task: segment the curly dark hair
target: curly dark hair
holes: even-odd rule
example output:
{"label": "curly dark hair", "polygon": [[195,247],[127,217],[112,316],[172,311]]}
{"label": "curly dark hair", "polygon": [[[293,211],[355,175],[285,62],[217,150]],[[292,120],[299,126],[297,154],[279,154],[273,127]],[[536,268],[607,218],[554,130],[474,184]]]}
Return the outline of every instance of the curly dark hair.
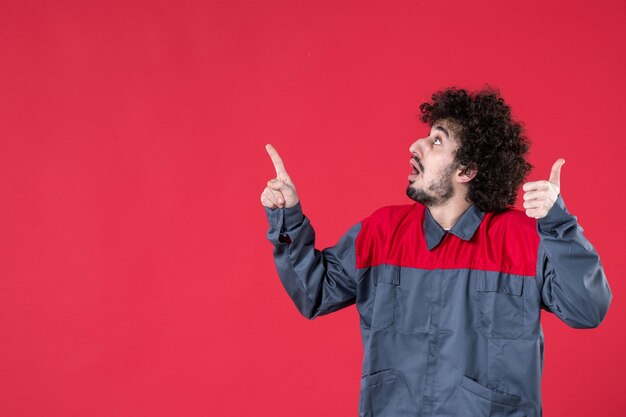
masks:
{"label": "curly dark hair", "polygon": [[455,163],[465,166],[466,170],[477,169],[477,175],[470,181],[467,200],[474,203],[481,211],[489,211],[500,212],[506,209],[508,205],[514,206],[519,186],[533,167],[524,159],[530,144],[523,132],[522,124],[511,119],[511,111],[497,89],[486,85],[482,90],[469,93],[465,90],[452,87],[434,93],[431,98],[431,102],[422,103],[419,108],[421,121],[432,126],[436,121],[445,119],[459,126],[459,131],[455,132],[460,139],[460,143],[455,155]]}

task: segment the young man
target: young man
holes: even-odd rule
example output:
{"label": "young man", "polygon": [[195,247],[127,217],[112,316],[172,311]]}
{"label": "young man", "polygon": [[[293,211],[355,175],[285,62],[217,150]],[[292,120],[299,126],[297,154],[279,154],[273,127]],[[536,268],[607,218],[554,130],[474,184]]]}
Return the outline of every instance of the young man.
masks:
{"label": "young man", "polygon": [[513,208],[519,187],[532,166],[524,160],[529,146],[520,124],[510,119],[510,109],[496,90],[486,89],[474,93],[452,88],[435,93],[430,102],[421,104],[422,121],[431,125],[430,134],[412,144],[407,194],[415,203],[381,208],[349,229],[335,246],[320,251],[315,249],[314,231],[301,206],[293,185],[276,150],[267,144],[278,177],[269,181],[261,197],[270,225],[266,238],[274,244],[274,256],[280,280],[301,313],[309,320],[355,303],[359,313],[364,352],[359,409],[359,416],[472,416],[541,416],[541,376],[543,365],[543,334],[540,322],[540,309],[553,313],[573,328],[596,328],[606,315],[612,296],[598,254],[583,234],[576,218],[567,211],[560,193],[560,172],[564,159],[557,160],[548,179],[523,184],[525,212]]}

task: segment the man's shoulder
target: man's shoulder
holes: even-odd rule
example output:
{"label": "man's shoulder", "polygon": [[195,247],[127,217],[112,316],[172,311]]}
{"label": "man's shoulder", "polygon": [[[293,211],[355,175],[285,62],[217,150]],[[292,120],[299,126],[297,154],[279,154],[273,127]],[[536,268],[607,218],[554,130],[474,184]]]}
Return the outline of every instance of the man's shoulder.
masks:
{"label": "man's shoulder", "polygon": [[514,228],[522,230],[525,229],[534,231],[536,227],[536,219],[526,215],[525,211],[516,208],[512,206],[508,206],[505,210],[497,213],[493,212],[487,212],[486,216],[489,220],[489,226],[494,227],[508,229]]}
{"label": "man's shoulder", "polygon": [[369,227],[382,227],[386,228],[404,221],[405,219],[420,218],[423,214],[424,206],[415,202],[414,204],[407,204],[389,205],[381,207],[375,210],[361,222]]}

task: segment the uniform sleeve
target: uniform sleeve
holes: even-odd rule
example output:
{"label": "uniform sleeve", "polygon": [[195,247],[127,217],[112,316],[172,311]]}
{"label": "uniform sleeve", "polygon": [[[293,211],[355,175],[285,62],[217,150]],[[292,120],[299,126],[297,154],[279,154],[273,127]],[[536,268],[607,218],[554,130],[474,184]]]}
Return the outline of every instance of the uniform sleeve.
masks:
{"label": "uniform sleeve", "polygon": [[608,310],[612,296],[598,253],[584,236],[582,227],[577,223],[577,218],[568,213],[560,194],[557,200],[546,216],[537,220],[537,228],[540,238],[538,257],[538,278],[542,302],[542,308],[557,315],[560,319],[573,328],[595,328],[602,322]]}
{"label": "uniform sleeve", "polygon": [[267,238],[274,246],[273,253],[278,274],[285,289],[302,315],[310,319],[330,313],[355,303],[356,297],[356,258],[355,243],[361,227],[361,222],[352,226],[336,245],[322,250],[315,249],[315,233],[308,218],[302,214],[301,202],[290,208],[265,208],[269,223]]}

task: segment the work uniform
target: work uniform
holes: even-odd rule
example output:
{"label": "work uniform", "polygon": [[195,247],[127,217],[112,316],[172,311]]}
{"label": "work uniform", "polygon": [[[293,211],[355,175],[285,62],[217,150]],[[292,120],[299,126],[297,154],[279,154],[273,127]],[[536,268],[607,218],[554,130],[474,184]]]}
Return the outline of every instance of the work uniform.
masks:
{"label": "work uniform", "polygon": [[502,416],[541,417],[541,377],[543,366],[543,334],[540,322],[540,309],[552,312],[573,328],[593,328],[599,325],[607,312],[612,296],[599,257],[560,196],[545,217],[537,220],[514,208],[498,213],[480,211],[475,205],[470,206],[448,232],[433,219],[429,209],[418,203],[383,207],[350,228],[335,246],[320,250],[315,249],[315,234],[308,218],[303,215],[301,203],[289,208],[265,208],[270,226],[266,236],[274,246],[274,257],[280,281],[302,315],[310,319],[355,304],[360,316],[360,327],[364,351],[359,408],[359,417]]}

